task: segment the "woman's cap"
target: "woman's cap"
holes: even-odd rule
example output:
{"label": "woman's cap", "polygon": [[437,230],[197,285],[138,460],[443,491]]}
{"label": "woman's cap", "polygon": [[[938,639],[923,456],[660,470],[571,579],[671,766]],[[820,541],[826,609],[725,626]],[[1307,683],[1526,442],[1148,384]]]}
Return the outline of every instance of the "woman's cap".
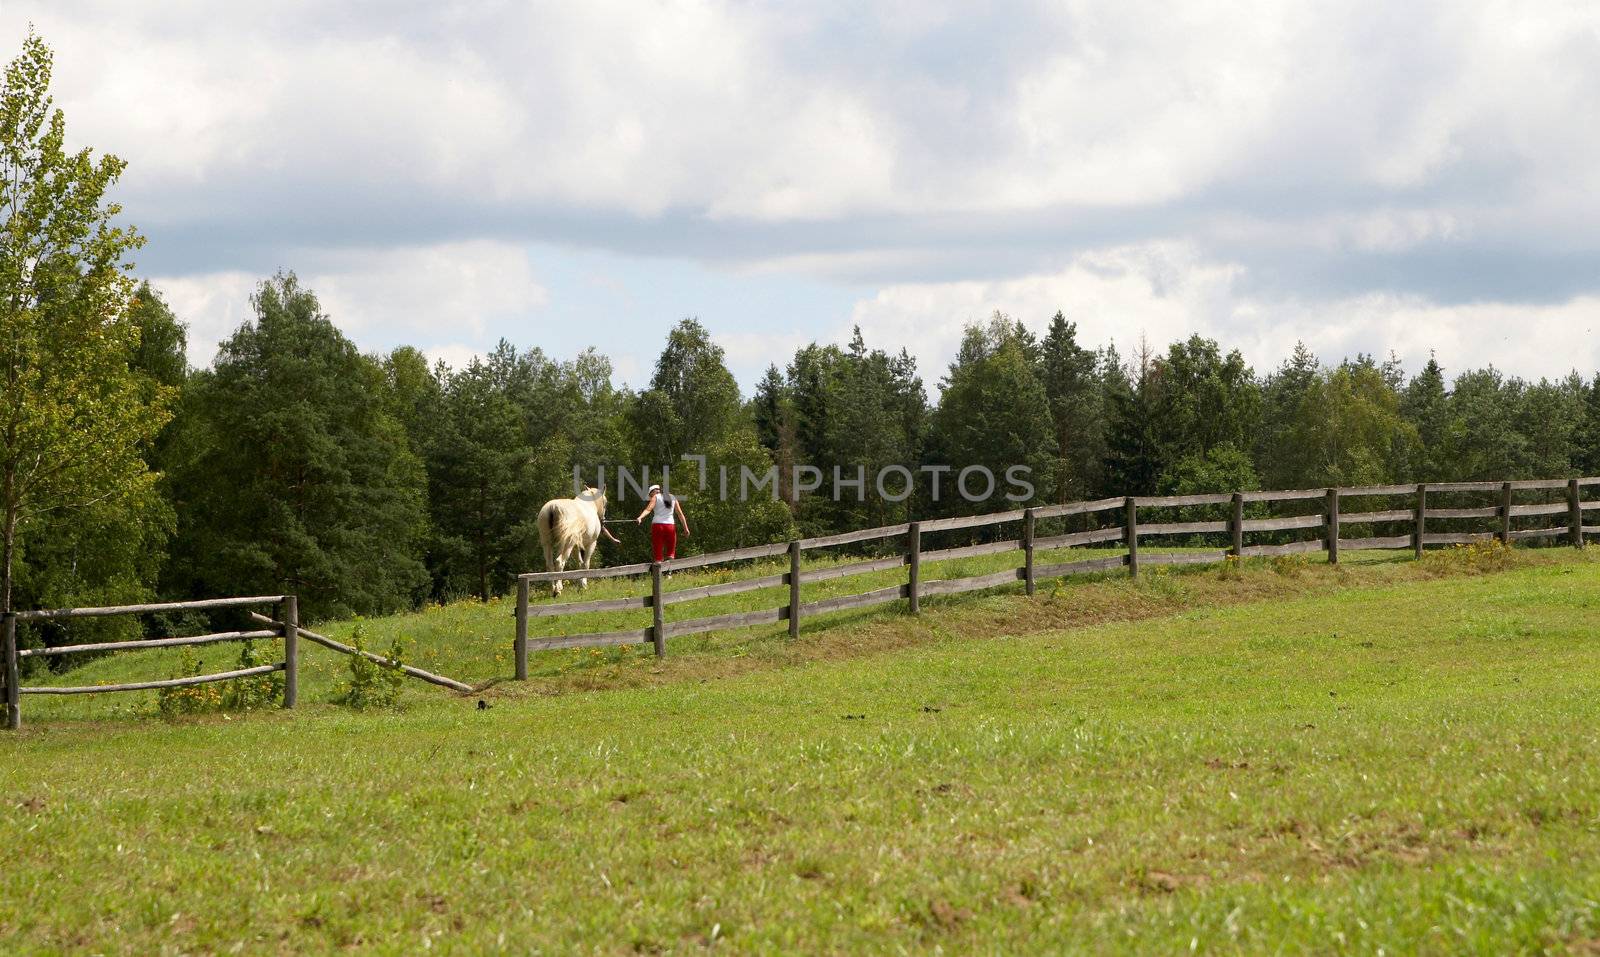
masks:
{"label": "woman's cap", "polygon": [[652,484],[649,488],[649,492],[653,493],[661,490],[661,486],[658,484]]}

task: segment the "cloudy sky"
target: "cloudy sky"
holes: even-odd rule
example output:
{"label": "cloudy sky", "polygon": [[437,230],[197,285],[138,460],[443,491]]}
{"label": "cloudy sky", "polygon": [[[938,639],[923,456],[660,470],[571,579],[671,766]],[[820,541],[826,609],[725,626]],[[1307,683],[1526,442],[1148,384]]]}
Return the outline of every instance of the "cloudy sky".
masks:
{"label": "cloudy sky", "polygon": [[55,89],[74,140],[130,161],[121,192],[128,219],[150,237],[138,263],[190,325],[196,364],[248,314],[252,285],[281,266],[297,271],[344,330],[369,351],[409,342],[455,362],[504,338],[566,357],[591,344],[614,357],[620,381],[642,382],[672,321],[697,314],[717,336],[744,384],[807,340],[843,341],[858,323],[871,345],[910,349],[936,384],[965,324],[1001,309],[1039,329],[1061,308],[1090,342],[1167,341],[1196,331],[1242,349],[1260,371],[1275,366],[1301,339],[1329,361],[1356,351],[1397,354],[1414,370],[1432,349],[1450,369],[1490,363],[1530,378],[1600,368],[1600,3],[1359,2],[1063,3],[847,3],[513,2],[509,0],[239,4],[188,0],[2,0],[0,38],[11,56],[31,22],[56,52]]}

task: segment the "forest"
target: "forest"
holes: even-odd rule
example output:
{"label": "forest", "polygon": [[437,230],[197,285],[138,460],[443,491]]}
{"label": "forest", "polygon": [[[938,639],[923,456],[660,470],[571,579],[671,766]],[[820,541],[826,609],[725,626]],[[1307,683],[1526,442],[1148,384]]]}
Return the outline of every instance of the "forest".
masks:
{"label": "forest", "polygon": [[[258,285],[252,318],[223,343],[207,369],[187,366],[185,326],[147,283],[137,288],[127,314],[138,331],[125,360],[145,399],[167,409],[166,421],[138,450],[156,480],[55,522],[45,515],[19,529],[13,607],[47,607],[226,594],[295,591],[312,616],[386,613],[435,602],[505,593],[517,572],[542,568],[533,518],[544,500],[572,494],[574,467],[591,477],[601,468],[671,465],[694,527],[686,551],[706,551],[938,515],[1012,508],[997,492],[990,503],[931,497],[925,474],[905,502],[866,493],[795,492],[790,477],[796,463],[850,476],[895,465],[1030,467],[1038,503],[1108,496],[1424,481],[1553,477],[1600,472],[1600,378],[1529,382],[1486,367],[1449,374],[1433,360],[1408,377],[1397,361],[1358,356],[1327,364],[1303,348],[1262,375],[1239,353],[1200,336],[1123,356],[1112,345],[1080,343],[1074,323],[1057,312],[1040,338],[1018,319],[1001,315],[971,326],[932,396],[909,353],[869,346],[858,331],[847,345],[812,343],[766,371],[752,396],[743,396],[710,331],[691,317],[670,328],[649,381],[637,389],[616,386],[608,358],[592,349],[567,359],[506,341],[459,369],[431,362],[415,347],[364,355],[293,274],[282,272]],[[779,470],[779,501],[767,490],[741,499],[698,488],[685,454],[705,454],[709,469]],[[602,547],[605,563],[642,560],[646,537],[617,526],[623,545]],[[613,503],[609,518],[630,518],[641,506],[637,498]]]}

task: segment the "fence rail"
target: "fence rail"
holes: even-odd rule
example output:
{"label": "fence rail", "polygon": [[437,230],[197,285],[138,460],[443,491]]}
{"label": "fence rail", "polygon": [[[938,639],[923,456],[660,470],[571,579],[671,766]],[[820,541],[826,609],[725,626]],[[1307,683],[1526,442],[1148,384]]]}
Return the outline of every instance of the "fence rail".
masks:
{"label": "fence rail", "polygon": [[214,633],[194,636],[136,640],[47,647],[32,649],[18,649],[19,658],[54,656],[90,652],[107,652],[123,650],[136,650],[160,647],[193,646],[215,643],[280,637],[281,632],[274,630],[257,630]]}
{"label": "fence rail", "polygon": [[[915,614],[922,598],[1022,583],[1031,595],[1038,579],[1123,570],[1136,577],[1141,566],[1207,564],[1233,557],[1280,556],[1324,552],[1336,564],[1341,550],[1412,550],[1418,557],[1427,546],[1464,544],[1490,539],[1507,542],[1562,537],[1579,546],[1586,535],[1600,534],[1600,526],[1582,524],[1584,512],[1600,508],[1600,499],[1582,500],[1580,490],[1600,484],[1599,478],[1479,481],[1111,498],[884,526],[666,561],[588,570],[525,573],[518,576],[515,651],[517,679],[526,679],[528,651],[648,643],[662,656],[669,637],[787,621],[791,637],[808,616],[905,600]],[[651,592],[628,598],[532,605],[531,585],[564,580],[649,575]],[[530,618],[649,607],[654,622],[647,628],[536,638],[527,636]],[[668,592],[661,589],[662,574],[671,571],[786,555],[789,571]],[[775,607],[673,621],[665,620],[665,607],[700,599],[788,585],[787,602]],[[802,601],[801,585],[905,567],[906,582],[857,594]],[[902,553],[812,569],[801,567],[804,551],[903,538]],[[924,563],[1007,553],[1020,554],[1022,565],[982,575],[930,580],[923,575]],[[924,534],[987,528],[1021,522],[1022,536],[934,549],[922,548]],[[1141,538],[1227,535],[1232,543],[1225,549],[1140,555]],[[1118,542],[1126,554],[1038,564],[1036,553]],[[1079,516],[1090,522],[1103,513],[1121,513],[1101,527],[1041,536],[1036,533],[1038,521]],[[1297,514],[1247,517],[1245,505],[1316,501],[1322,507]],[[1226,517],[1165,516],[1159,521],[1140,522],[1141,511],[1226,507]],[[1470,496],[1495,493],[1494,503],[1429,505],[1428,495]],[[1347,538],[1341,533],[1346,525],[1402,527],[1405,533]],[[1564,502],[1513,502],[1516,492],[1567,491]],[[1566,525],[1513,529],[1513,519],[1567,515]],[[1494,520],[1493,530],[1430,527],[1430,523],[1465,523]],[[1384,508],[1372,499],[1410,498],[1408,507]],[[1317,536],[1282,542],[1283,533],[1316,529]],[[1341,501],[1356,500],[1369,511],[1341,514]],[[1271,533],[1281,540],[1246,544],[1247,534]]]}
{"label": "fence rail", "polygon": [[[329,649],[350,656],[358,656],[379,664],[392,666],[396,663],[388,658],[350,646],[299,626],[298,635]],[[400,664],[398,669],[408,676],[460,692],[470,692],[474,690],[471,686],[450,678],[434,674],[413,666]],[[252,611],[251,616],[253,620],[283,628],[284,624]]]}
{"label": "fence rail", "polygon": [[[921,598],[1018,584],[1031,596],[1039,579],[1122,570],[1136,577],[1141,566],[1206,564],[1234,557],[1291,555],[1322,551],[1336,564],[1341,550],[1406,549],[1420,557],[1425,547],[1495,540],[1505,543],[1562,537],[1580,547],[1600,526],[1584,524],[1585,513],[1600,509],[1600,498],[1583,500],[1583,489],[1600,486],[1600,478],[1459,482],[1111,498],[907,523],[729,550],[657,563],[525,573],[517,576],[515,677],[526,680],[528,651],[650,643],[663,656],[667,638],[786,621],[792,637],[809,616],[906,600],[911,613],[919,612]],[[342,653],[393,663],[301,628],[294,595],[267,595],[119,606],[17,611],[0,616],[6,727],[20,728],[20,696],[105,693],[175,687],[284,671],[283,708],[294,708],[298,694],[298,640],[302,637]],[[20,662],[26,658],[197,645],[280,636],[286,644],[283,662],[215,674],[122,684],[72,687],[21,687]],[[251,617],[269,628],[175,637],[26,649],[18,648],[17,623],[204,609],[279,605],[275,619],[252,610]],[[650,592],[621,598],[533,605],[530,595],[535,584],[648,575]],[[530,638],[530,619],[599,612],[649,609],[649,627]],[[788,555],[789,571],[671,591],[662,589],[662,575],[673,571],[772,558]],[[666,607],[702,599],[788,586],[787,602],[773,607],[667,621]],[[803,601],[802,585],[905,567],[905,582],[860,593]],[[804,551],[901,538],[906,541],[900,553],[818,568],[803,568]],[[923,575],[925,563],[1009,553],[1020,555],[1021,564],[985,574],[930,580]],[[924,550],[923,534],[990,528],[1020,522],[1021,536]],[[1140,539],[1228,535],[1227,549],[1141,555]],[[1119,543],[1126,553],[1040,564],[1037,553]],[[1321,508],[1297,514],[1247,517],[1245,505],[1319,501]],[[1341,514],[1341,501],[1409,497],[1409,506]],[[1163,514],[1160,521],[1140,522],[1140,511],[1227,507],[1226,518]],[[1095,527],[1052,535],[1037,535],[1039,521],[1077,517]],[[472,691],[467,684],[404,665],[405,674],[458,691]],[[1405,533],[1347,538],[1340,533],[1345,525],[1400,527]],[[1429,503],[1429,495],[1469,496],[1496,493],[1494,504]],[[1565,491],[1564,502],[1515,502],[1516,493]],[[1516,519],[1549,519],[1565,515],[1566,523],[1515,529]],[[1432,525],[1494,521],[1493,530]],[[1316,529],[1316,537],[1282,541],[1283,533]],[[1246,544],[1247,534],[1278,535],[1280,540]]]}
{"label": "fence rail", "polygon": [[19,621],[38,620],[52,620],[172,611],[207,610],[218,608],[273,604],[282,603],[288,596],[274,595],[221,598],[177,602],[98,607],[88,607],[21,611],[13,613]]}
{"label": "fence rail", "polygon": [[[273,595],[218,598],[189,601],[115,606],[32,610],[7,613],[0,621],[3,643],[6,728],[17,731],[21,725],[21,695],[68,695],[124,692],[189,686],[284,671],[285,677],[282,707],[294,708],[298,697],[298,607],[296,595]],[[53,687],[21,686],[20,663],[25,658],[199,645],[283,636],[286,656],[282,662],[211,674],[119,684]],[[270,630],[241,630],[200,635],[22,649],[18,647],[17,622],[65,620],[158,612],[236,608],[277,604],[281,621],[257,617],[276,626]]]}
{"label": "fence rail", "polygon": [[147,690],[188,686],[242,678],[287,670],[286,662],[275,663],[213,674],[121,684],[57,687],[31,686],[19,688],[20,694],[66,695]]}

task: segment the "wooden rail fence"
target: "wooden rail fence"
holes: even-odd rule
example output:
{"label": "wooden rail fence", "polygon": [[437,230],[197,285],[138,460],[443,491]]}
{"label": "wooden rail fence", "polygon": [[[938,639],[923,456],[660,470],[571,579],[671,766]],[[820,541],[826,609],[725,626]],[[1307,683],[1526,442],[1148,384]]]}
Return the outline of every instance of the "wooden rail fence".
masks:
{"label": "wooden rail fence", "polygon": [[[1038,579],[1124,569],[1133,577],[1145,566],[1204,564],[1235,558],[1323,552],[1336,564],[1342,550],[1405,549],[1420,557],[1426,547],[1495,539],[1503,543],[1560,537],[1581,548],[1585,535],[1600,535],[1600,515],[1584,525],[1586,514],[1600,508],[1600,499],[1583,500],[1582,489],[1600,484],[1600,478],[1573,479],[1435,483],[1110,498],[900,524],[744,548],[655,563],[520,574],[517,579],[514,650],[516,679],[527,680],[529,651],[649,643],[660,657],[672,637],[786,621],[792,638],[809,615],[907,600],[909,612],[919,612],[921,598],[1023,583],[1025,594],[1034,595]],[[649,576],[650,592],[622,598],[532,604],[532,585],[563,580]],[[649,627],[529,638],[530,618],[650,608],[653,622]],[[788,556],[787,572],[672,591],[663,590],[663,576],[676,570]],[[788,585],[788,602],[778,607],[669,621],[667,605]],[[908,571],[905,583],[849,595],[803,602],[801,585],[902,567]],[[902,538],[906,541],[902,553],[809,570],[802,567],[803,552],[837,546]],[[1020,553],[1021,565],[982,575],[931,581],[924,579],[923,563],[1011,552]],[[921,540],[928,533],[987,527],[1020,522],[1020,537],[925,551]],[[1141,537],[1228,535],[1228,548],[1185,552],[1140,554]],[[1121,521],[1086,530],[1043,536],[1035,534],[1040,520],[1114,513]],[[1118,543],[1126,554],[1038,564],[1037,552]],[[1141,521],[1141,511],[1226,507],[1227,517],[1207,520]],[[1246,517],[1247,504],[1318,501],[1318,511],[1286,516]],[[1494,504],[1471,507],[1430,507],[1429,495],[1494,495]],[[1316,538],[1246,545],[1246,535],[1316,529]],[[1493,519],[1494,529],[1477,531],[1429,531],[1429,522],[1483,521]],[[1342,501],[1407,498],[1406,506],[1343,512]],[[1516,492],[1566,491],[1563,502],[1515,504]],[[1373,533],[1378,525],[1404,526],[1405,533],[1344,538],[1347,525]],[[1560,515],[1564,523],[1513,529],[1513,520]]]}
{"label": "wooden rail fence", "polygon": [[[922,598],[1022,583],[1025,593],[1033,596],[1039,579],[1123,569],[1135,577],[1142,566],[1202,564],[1233,558],[1323,552],[1336,564],[1342,550],[1405,549],[1420,557],[1427,547],[1495,539],[1503,543],[1560,537],[1581,548],[1586,536],[1600,535],[1600,498],[1584,500],[1583,489],[1600,485],[1600,477],[1575,479],[1434,483],[1166,496],[1118,497],[900,524],[730,550],[656,563],[521,574],[517,577],[515,677],[526,680],[528,651],[649,643],[660,657],[671,637],[784,622],[793,638],[807,616],[907,600],[910,612],[918,613]],[[106,607],[17,611],[0,616],[6,728],[21,727],[20,696],[122,692],[192,685],[285,671],[283,708],[294,708],[298,697],[298,639],[302,637],[341,653],[390,662],[300,627],[296,596],[270,595]],[[206,644],[283,637],[286,653],[282,662],[205,675],[110,685],[51,687],[20,685],[22,658]],[[253,620],[267,627],[190,636],[19,649],[18,622],[269,605],[279,606],[276,618],[250,611]],[[566,579],[649,576],[650,592],[638,596],[533,605],[532,585]],[[529,638],[530,618],[649,608],[649,627]],[[777,607],[668,621],[668,605],[788,585],[788,602]],[[664,590],[663,577],[673,571],[787,556],[788,571],[671,591]],[[906,582],[855,594],[802,601],[802,585],[904,567]],[[903,552],[808,570],[802,566],[805,551],[888,540],[904,536]],[[1005,553],[1019,553],[1022,565],[980,575],[927,581],[924,563]],[[929,550],[923,547],[923,535],[1019,522],[1019,537]],[[1230,545],[1222,549],[1140,554],[1141,537],[1227,535]],[[1038,552],[1119,543],[1126,553],[1039,564]],[[1109,513],[1120,520],[1096,527],[1050,535],[1037,535],[1038,522],[1080,516],[1086,520]],[[1228,515],[1221,519],[1141,521],[1141,511],[1225,507]],[[1247,517],[1246,504],[1320,501],[1319,510],[1298,515]],[[1316,529],[1316,538],[1246,545],[1246,535]],[[460,692],[472,692],[471,685],[404,665],[406,675]],[[1494,496],[1494,504],[1430,506],[1433,495]],[[1346,512],[1343,501],[1406,498],[1406,506]],[[1345,526],[1403,526],[1403,534],[1344,537]],[[1436,531],[1430,522],[1493,522],[1493,529]],[[1565,493],[1563,502],[1516,502],[1517,492]],[[1517,519],[1536,522],[1533,527],[1515,528]]]}
{"label": "wooden rail fence", "polygon": [[[20,695],[66,695],[122,692],[168,688],[230,680],[281,671],[286,672],[282,708],[295,708],[298,699],[299,637],[342,654],[361,657],[383,665],[395,665],[389,658],[344,644],[299,625],[297,596],[256,596],[124,606],[21,611],[0,618],[4,642],[5,726],[13,731],[21,727]],[[281,662],[205,675],[107,685],[49,687],[20,685],[21,659],[87,653],[188,646],[281,637],[285,639],[285,659]],[[18,648],[16,628],[19,621],[68,619],[166,611],[206,610],[277,604],[280,614],[275,618],[253,610],[248,613],[252,621],[268,627],[189,636],[94,643],[23,649]],[[466,683],[401,663],[398,669],[407,676],[462,693],[476,690]]]}
{"label": "wooden rail fence", "polygon": [[[21,695],[63,695],[122,692],[179,687],[247,677],[281,671],[285,673],[283,708],[295,708],[298,695],[298,608],[296,595],[275,595],[208,599],[193,601],[100,607],[19,611],[6,614],[0,622],[3,639],[6,727],[12,731],[21,727]],[[20,685],[20,665],[23,658],[194,645],[284,637],[286,658],[281,662],[205,675],[109,685],[44,687]],[[169,611],[204,610],[269,605],[278,605],[280,622],[270,629],[228,631],[191,636],[18,649],[17,622],[37,620],[60,620]]]}

